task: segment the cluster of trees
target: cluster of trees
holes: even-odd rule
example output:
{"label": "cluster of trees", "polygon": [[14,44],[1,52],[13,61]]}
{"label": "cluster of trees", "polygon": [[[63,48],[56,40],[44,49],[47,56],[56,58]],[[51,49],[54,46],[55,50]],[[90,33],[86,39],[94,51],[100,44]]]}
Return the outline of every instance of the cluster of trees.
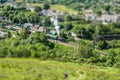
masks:
{"label": "cluster of trees", "polygon": [[79,23],[74,23],[73,25],[71,21],[71,23],[67,22],[69,23],[65,23],[63,24],[62,22],[61,27],[61,37],[66,38],[64,39],[69,39],[69,37],[72,41],[74,40],[70,38],[73,38],[71,36],[71,32],[73,32],[77,34],[77,38],[78,37],[82,39],[85,39],[92,40],[96,37],[100,35],[118,35],[120,32],[119,24],[120,25],[119,23],[115,23],[107,25],[97,24],[98,25],[94,24],[83,24],[79,25]]}
{"label": "cluster of trees", "polygon": [[78,34],[78,37],[85,39],[94,39],[96,36],[101,35],[108,35],[119,34],[120,32],[120,28],[119,27],[120,23],[114,23],[112,24],[104,25],[100,24],[94,25],[95,24],[85,25],[74,25],[73,30],[74,32]]}
{"label": "cluster of trees", "polygon": [[0,41],[0,57],[28,57],[44,59],[53,59],[61,61],[81,62],[94,63],[96,63],[100,65],[109,66],[119,67],[120,66],[119,62],[120,62],[119,56],[120,57],[119,49],[120,48],[111,50],[113,49],[108,50],[107,54],[106,54],[103,56],[101,56],[99,51],[97,51],[94,49],[94,45],[90,42],[88,41],[82,40],[78,42],[78,47],[74,48],[67,46],[66,46],[59,44],[55,44],[48,41],[47,38],[46,34],[41,32],[35,32],[34,34],[30,35],[27,34],[27,30],[25,28],[21,33],[17,33],[16,37],[14,37],[10,36],[10,38],[3,40]]}
{"label": "cluster of trees", "polygon": [[[35,7],[35,11],[33,12],[32,12],[28,10],[24,7],[15,8],[8,5],[6,5],[1,8],[0,16],[4,16],[7,17],[7,22],[14,23],[18,23],[22,24],[27,23],[31,23],[36,24],[36,23],[41,25],[42,26],[47,27],[51,26],[50,18],[46,16],[41,16],[37,13],[43,9],[40,7]],[[4,27],[6,25],[2,24],[6,22],[1,22],[0,25],[0,27]]]}
{"label": "cluster of trees", "polygon": [[13,22],[14,23],[39,23],[39,19],[40,19],[37,13],[29,12],[22,12],[20,13],[19,13],[16,15],[13,14],[9,15],[9,20]]}
{"label": "cluster of trees", "polygon": [[71,36],[71,32],[72,32],[76,33],[78,38],[83,39],[92,40],[96,38],[97,36],[102,35],[119,35],[120,33],[120,26],[119,28],[120,24],[120,23],[116,23],[105,25],[101,24],[101,23],[99,24],[89,23],[89,20],[88,22],[83,20],[75,20],[70,18],[69,15],[66,15],[64,21],[66,22],[61,22],[60,25],[61,35],[60,35],[61,37],[66,39],[68,41],[74,41],[73,37]]}
{"label": "cluster of trees", "polygon": [[16,9],[18,8],[14,8],[8,5],[5,5],[5,7],[4,5],[0,14],[2,16],[6,16],[10,22],[17,23],[39,23],[39,17],[38,13],[34,12],[30,12],[29,10],[25,10],[27,9],[23,7],[21,8]]}

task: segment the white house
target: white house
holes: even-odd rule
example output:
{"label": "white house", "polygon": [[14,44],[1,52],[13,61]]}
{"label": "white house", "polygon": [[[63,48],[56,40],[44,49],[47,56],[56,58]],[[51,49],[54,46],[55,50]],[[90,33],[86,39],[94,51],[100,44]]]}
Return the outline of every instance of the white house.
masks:
{"label": "white house", "polygon": [[85,20],[92,20],[93,21],[97,19],[97,15],[95,14],[85,14],[84,17]]}
{"label": "white house", "polygon": [[0,30],[0,37],[6,37],[7,35],[7,33],[5,32],[1,32]]}
{"label": "white house", "polygon": [[89,14],[94,12],[93,11],[92,9],[87,9],[83,11],[88,14],[89,12]]}
{"label": "white house", "polygon": [[39,29],[37,29],[37,31],[42,32],[47,32],[47,28],[45,27],[39,27]]}
{"label": "white house", "polygon": [[108,14],[104,14],[99,18],[98,19],[98,20],[104,22],[109,23],[111,23],[116,22],[114,23],[119,22],[120,22],[120,15],[118,14],[111,14],[113,15]]}

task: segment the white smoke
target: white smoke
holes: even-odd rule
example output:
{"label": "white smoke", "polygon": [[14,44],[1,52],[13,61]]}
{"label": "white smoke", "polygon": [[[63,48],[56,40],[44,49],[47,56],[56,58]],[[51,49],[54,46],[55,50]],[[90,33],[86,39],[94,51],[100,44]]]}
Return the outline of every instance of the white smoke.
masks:
{"label": "white smoke", "polygon": [[58,20],[56,20],[58,19],[54,20],[53,26],[54,25],[57,32],[58,36],[60,35],[60,29],[59,31],[60,27],[58,24]]}
{"label": "white smoke", "polygon": [[54,20],[54,21],[53,25],[56,26],[58,25],[58,20]]}
{"label": "white smoke", "polygon": [[59,37],[60,34],[60,30],[59,32],[60,26],[56,25],[58,26],[55,26],[55,28]]}

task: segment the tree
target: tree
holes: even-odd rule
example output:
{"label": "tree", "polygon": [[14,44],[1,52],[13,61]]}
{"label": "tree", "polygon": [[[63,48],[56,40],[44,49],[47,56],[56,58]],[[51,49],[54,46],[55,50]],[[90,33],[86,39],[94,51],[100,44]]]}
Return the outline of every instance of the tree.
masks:
{"label": "tree", "polygon": [[98,9],[95,13],[98,15],[96,16],[101,16],[102,14],[103,13],[99,10]]}
{"label": "tree", "polygon": [[6,5],[2,8],[7,11],[11,9],[12,7],[8,5]]}
{"label": "tree", "polygon": [[66,24],[66,28],[65,26],[66,31],[68,31],[72,29],[73,28],[72,24]]}
{"label": "tree", "polygon": [[55,4],[55,0],[51,0],[50,2],[51,4]]}
{"label": "tree", "polygon": [[24,28],[20,34],[20,37],[23,39],[27,39],[29,35],[29,31],[26,29],[28,28]]}
{"label": "tree", "polygon": [[[111,49],[111,51],[110,49],[106,55],[105,55],[107,62],[106,60],[106,65],[112,66],[113,65],[119,61],[120,60],[119,57],[120,56],[118,52],[118,55],[117,52],[115,50]],[[118,58],[117,59],[117,57],[118,57]]]}
{"label": "tree", "polygon": [[79,44],[78,51],[78,56],[81,58],[89,58],[94,56],[93,53],[94,47],[93,49],[93,44],[89,42],[82,40],[77,43]]}
{"label": "tree", "polygon": [[5,14],[5,12],[4,11],[0,11],[0,16],[4,16]]}
{"label": "tree", "polygon": [[41,19],[41,23],[40,24],[44,27],[49,27],[51,24],[50,18],[45,16],[42,16]]}
{"label": "tree", "polygon": [[79,25],[75,25],[73,29],[73,32],[77,34],[78,37],[84,39],[82,38],[86,38],[86,30],[85,26]]}
{"label": "tree", "polygon": [[104,40],[102,40],[97,43],[97,47],[100,49],[107,49],[108,45],[108,43]]}
{"label": "tree", "polygon": [[110,11],[111,7],[112,6],[108,5],[106,7],[105,5],[105,9],[108,13]]}
{"label": "tree", "polygon": [[44,3],[43,5],[43,9],[46,10],[47,10],[51,7],[50,6],[48,3]]}
{"label": "tree", "polygon": [[61,31],[60,33],[60,37],[66,39],[67,39],[67,33],[66,35],[65,31]]}
{"label": "tree", "polygon": [[41,42],[42,43],[46,43],[47,41],[47,37],[45,33],[41,32],[36,32],[30,37],[33,39],[32,43],[37,43]]}
{"label": "tree", "polygon": [[35,8],[36,13],[37,12],[43,11],[42,10],[42,8],[37,6]]}
{"label": "tree", "polygon": [[73,18],[69,15],[65,15],[64,20],[65,21],[71,21],[72,19]]}
{"label": "tree", "polygon": [[0,28],[4,28],[5,26],[4,22],[1,22],[0,24]]}
{"label": "tree", "polygon": [[112,31],[110,27],[106,25],[98,24],[98,26],[96,26],[96,30],[95,31],[96,35],[105,35],[110,34],[111,30]]}
{"label": "tree", "polygon": [[12,35],[10,31],[8,31],[7,34],[8,34],[8,38],[11,38]]}

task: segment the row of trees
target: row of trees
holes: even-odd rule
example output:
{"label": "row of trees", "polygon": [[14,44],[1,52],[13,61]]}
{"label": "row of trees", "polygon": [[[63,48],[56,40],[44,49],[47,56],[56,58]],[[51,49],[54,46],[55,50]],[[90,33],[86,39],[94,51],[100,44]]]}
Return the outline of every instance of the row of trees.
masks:
{"label": "row of trees", "polygon": [[60,44],[56,44],[52,43],[47,40],[47,37],[45,33],[37,32],[33,33],[35,34],[29,35],[27,34],[27,30],[25,29],[20,33],[15,36],[17,37],[11,37],[7,39],[3,40],[0,41],[0,57],[30,57],[34,58],[49,59],[53,59],[61,61],[81,62],[94,63],[96,63],[100,65],[109,66],[119,67],[120,63],[119,65],[120,60],[119,57],[120,57],[119,48],[117,49],[112,49],[108,50],[107,54],[106,54],[103,56],[99,55],[102,53],[94,49],[94,45],[90,42],[89,41],[81,40],[78,43],[78,47],[74,48],[67,46],[62,45]]}
{"label": "row of trees", "polygon": [[[45,27],[47,26],[47,27],[51,25],[50,18],[45,16],[39,16],[38,12],[43,10],[42,9],[41,7],[35,7],[35,11],[33,12],[32,12],[28,10],[24,7],[15,8],[8,5],[6,5],[1,8],[0,16],[4,16],[7,17],[7,21],[14,23],[21,23],[22,24],[27,23],[31,23],[35,24],[36,23],[41,25]],[[44,7],[47,9],[48,9],[48,7]],[[2,25],[1,25],[2,27],[4,26]]]}
{"label": "row of trees", "polygon": [[0,15],[2,16],[6,16],[8,20],[9,21],[15,23],[38,23],[39,21],[39,17],[38,13],[34,12],[31,12],[28,10],[25,9],[27,8],[21,7],[17,9],[18,8],[14,8],[8,5],[6,5],[2,7]]}
{"label": "row of trees", "polygon": [[[97,13],[100,17],[101,13],[101,10],[106,10],[104,11],[110,12],[111,10],[116,12],[119,13],[119,6],[115,5],[116,1],[108,0],[103,0],[101,1],[97,0],[91,1],[93,0],[74,0],[76,1],[72,0],[67,0],[69,1],[64,0],[60,1],[62,0],[48,0],[50,1],[46,0],[42,1],[44,0],[22,0],[24,1],[20,1],[22,2],[26,3],[24,2],[33,3],[44,3],[43,8],[44,9],[49,9],[50,7],[49,3],[50,4],[61,4],[67,6],[69,8],[71,8],[78,11],[81,11],[83,8],[86,9],[92,8],[93,10],[97,10],[96,15]],[[110,3],[111,1],[113,4],[112,6],[111,4],[105,5],[105,3]],[[17,1],[15,0],[8,0],[11,1]],[[82,5],[82,4],[86,4],[87,5]],[[99,3],[96,5],[94,4]]]}
{"label": "row of trees", "polygon": [[119,34],[120,32],[120,28],[119,27],[120,23],[115,23],[111,24],[105,25],[100,24],[94,25],[93,24],[87,25],[74,25],[73,32],[77,33],[78,35],[78,37],[82,38],[85,39],[83,38],[90,39],[94,39],[96,36],[101,35],[106,35]]}
{"label": "row of trees", "polygon": [[92,40],[96,37],[100,35],[116,35],[120,33],[120,29],[119,26],[120,24],[119,23],[115,23],[106,25],[99,24],[95,25],[97,24],[83,24],[79,25],[79,23],[76,23],[72,24],[72,22],[70,23],[65,23],[63,24],[62,22],[61,27],[61,35],[65,34],[64,35],[63,37],[66,38],[67,34],[69,37],[69,33],[71,36],[71,32],[72,32],[76,33],[79,38],[85,39]]}

